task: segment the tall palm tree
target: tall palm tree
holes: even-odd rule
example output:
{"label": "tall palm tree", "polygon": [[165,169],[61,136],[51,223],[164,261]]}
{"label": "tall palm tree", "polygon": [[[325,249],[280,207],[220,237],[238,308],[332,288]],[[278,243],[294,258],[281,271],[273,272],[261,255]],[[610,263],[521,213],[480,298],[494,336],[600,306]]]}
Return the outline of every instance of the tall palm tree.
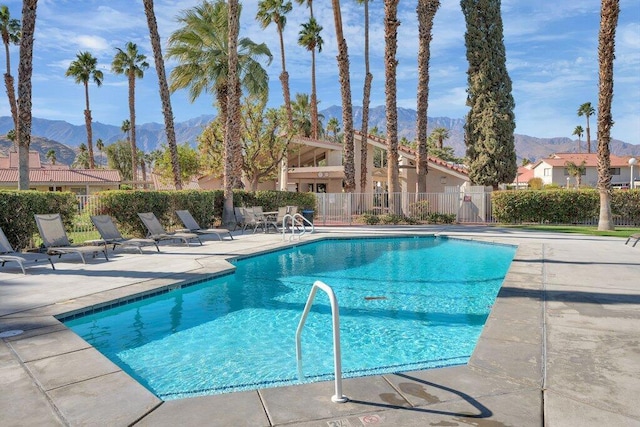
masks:
{"label": "tall palm tree", "polygon": [[18,127],[16,130],[18,142],[18,155],[19,161],[18,176],[19,174],[18,187],[19,190],[29,190],[29,150],[31,139],[32,111],[32,85],[31,81],[33,66],[33,46],[36,18],[37,0],[23,0],[22,17],[22,35],[20,43],[20,51],[19,55],[20,59],[18,69]]}
{"label": "tall palm tree", "polygon": [[5,49],[6,67],[6,72],[4,75],[6,89],[14,126],[14,130],[18,128],[18,121],[17,104],[14,86],[14,79],[11,74],[10,57],[9,48],[10,44],[18,45],[20,43],[21,33],[21,25],[19,20],[11,18],[9,8],[5,5],[0,6],[0,31]]}
{"label": "tall palm tree", "polygon": [[[361,131],[361,135],[366,136],[368,132],[369,109],[371,88],[373,77],[372,73],[370,72],[369,51],[369,0],[355,0],[360,4],[364,4],[364,40],[365,38],[364,52],[365,74],[363,92],[362,114]],[[364,140],[361,145],[360,188],[360,192],[364,193],[368,187],[367,182],[368,178],[367,167],[368,145]]]}
{"label": "tall palm tree", "polygon": [[275,23],[279,38],[281,55],[281,64],[282,70],[279,78],[283,89],[283,95],[287,116],[289,131],[293,130],[293,120],[289,82],[289,75],[286,69],[285,52],[283,34],[284,29],[286,25],[286,16],[292,9],[292,3],[288,0],[261,0],[258,4],[258,10],[256,18],[264,30],[272,23]]}
{"label": "tall palm tree", "polygon": [[56,153],[54,149],[49,149],[46,154],[46,158],[54,165],[56,164],[57,156],[56,158]]}
{"label": "tall palm tree", "polygon": [[338,49],[337,62],[338,62],[340,86],[341,90],[342,110],[344,133],[344,142],[343,146],[344,158],[344,187],[346,192],[354,192],[356,188],[355,175],[354,152],[354,136],[353,117],[349,71],[349,66],[348,47],[343,32],[342,19],[339,0],[332,0],[332,4]]}
{"label": "tall palm tree", "polygon": [[[227,118],[228,70],[228,5],[222,0],[211,2],[205,1],[200,5],[184,12],[179,17],[177,21],[183,25],[169,37],[168,57],[178,60],[179,64],[171,71],[171,91],[188,88],[190,100],[195,101],[203,91],[214,93],[220,119],[224,124]],[[239,83],[249,94],[266,98],[268,94],[268,75],[259,61],[265,58],[268,65],[271,61],[272,55],[265,43],[258,44],[247,38],[239,38],[238,45]]]}
{"label": "tall palm tree", "polygon": [[443,127],[438,127],[434,129],[433,130],[430,135],[431,137],[436,139],[437,143],[437,145],[436,145],[438,149],[442,150],[444,145],[444,141],[450,137],[449,130]]}
{"label": "tall palm tree", "polygon": [[294,102],[292,104],[292,108],[294,128],[295,131],[299,136],[310,137],[312,125],[311,118],[311,110],[309,98],[309,95],[305,93],[296,93]]}
{"label": "tall palm tree", "polygon": [[87,146],[82,142],[79,147],[79,150],[71,166],[78,169],[88,169],[90,165],[90,162],[87,150]]}
{"label": "tall palm tree", "polygon": [[581,152],[581,138],[584,133],[584,128],[583,130],[582,126],[578,125],[579,126],[576,126],[572,134],[572,135],[576,135],[578,138],[577,154]]}
{"label": "tall palm tree", "polygon": [[339,133],[341,129],[340,128],[338,119],[336,117],[332,117],[328,120],[326,128],[327,134],[331,134],[333,142],[339,142]]}
{"label": "tall palm tree", "polygon": [[225,127],[225,164],[223,218],[223,223],[230,224],[234,222],[233,199],[233,188],[241,187],[242,167],[242,149],[240,141],[240,123],[237,119],[240,115],[240,98],[241,94],[239,72],[238,43],[240,12],[240,6],[237,0],[228,0],[227,49],[227,84],[228,90],[226,103],[228,110]]}
{"label": "tall palm tree", "polygon": [[570,177],[575,177],[576,181],[576,188],[580,188],[581,184],[581,178],[586,172],[586,161],[583,160],[579,165],[575,163],[570,161],[565,161],[565,166]]}
{"label": "tall palm tree", "polygon": [[398,215],[400,206],[393,196],[400,191],[398,156],[397,83],[397,77],[396,73],[397,65],[396,55],[397,49],[397,29],[400,23],[397,18],[397,10],[399,0],[384,0],[385,30],[385,89],[386,123],[387,163],[387,176],[389,192],[393,197],[389,197],[389,211]]}
{"label": "tall palm tree", "polygon": [[[602,0],[600,16],[601,16],[598,48],[599,68],[598,112],[597,125],[598,152],[597,156],[598,180],[598,188],[600,196],[600,208],[598,230],[613,230],[614,226],[611,220],[611,194],[610,143],[610,133],[613,122],[611,112],[614,79],[613,74],[613,64],[615,56],[615,36],[620,9],[619,0]],[[587,136],[590,130],[587,126]]]}
{"label": "tall palm tree", "polygon": [[430,45],[432,38],[433,21],[440,4],[439,0],[418,0],[417,11],[419,30],[418,71],[417,104],[417,151],[416,166],[417,182],[416,189],[417,193],[425,193],[427,190],[426,182],[428,159],[427,115],[428,107],[429,80]]}
{"label": "tall palm tree", "polygon": [[182,190],[182,184],[175,132],[174,123],[169,91],[164,64],[161,47],[160,37],[158,31],[154,8],[153,0],[143,0],[144,7],[150,34],[150,39],[154,56],[155,67],[158,75],[159,89],[165,125],[165,130],[170,153],[174,185],[177,190]]}
{"label": "tall palm tree", "polygon": [[314,17],[313,10],[313,0],[296,0],[296,2],[299,6],[300,5],[306,4],[310,11],[310,17]]}
{"label": "tall palm tree", "polygon": [[77,54],[76,60],[72,62],[67,70],[65,75],[74,78],[76,83],[83,83],[85,91],[85,99],[86,107],[84,112],[87,131],[87,142],[89,161],[89,168],[92,169],[95,167],[93,152],[92,135],[92,121],[89,100],[89,81],[92,80],[99,87],[101,86],[104,76],[102,71],[97,69],[97,60],[90,52],[86,51]]}
{"label": "tall palm tree", "polygon": [[99,165],[103,166],[102,165],[104,164],[103,159],[103,155],[104,145],[103,140],[99,138],[99,139],[96,140],[96,148],[98,149],[100,156],[100,160]]}
{"label": "tall palm tree", "polygon": [[[129,41],[125,46],[124,50],[120,48],[116,48],[117,52],[112,62],[112,71],[117,74],[123,74],[127,76],[128,80],[128,98],[130,118],[130,138],[132,161],[133,165],[137,164],[138,154],[137,156],[135,119],[135,82],[136,78],[143,78],[144,72],[149,66],[146,60],[146,56],[138,52],[137,45]],[[137,181],[137,168],[133,168],[133,181]]]}
{"label": "tall palm tree", "polygon": [[311,137],[317,140],[319,131],[318,126],[318,107],[316,83],[316,63],[315,52],[317,47],[319,53],[322,51],[323,40],[320,35],[323,28],[318,23],[312,16],[307,23],[301,24],[301,29],[299,33],[298,44],[311,52],[312,58],[311,91],[311,97],[310,101],[311,105],[311,123],[312,121]]}
{"label": "tall palm tree", "polygon": [[579,106],[577,113],[578,116],[586,116],[586,126],[587,148],[587,152],[591,154],[591,145],[590,132],[589,117],[593,115],[595,111],[590,102],[587,102]]}

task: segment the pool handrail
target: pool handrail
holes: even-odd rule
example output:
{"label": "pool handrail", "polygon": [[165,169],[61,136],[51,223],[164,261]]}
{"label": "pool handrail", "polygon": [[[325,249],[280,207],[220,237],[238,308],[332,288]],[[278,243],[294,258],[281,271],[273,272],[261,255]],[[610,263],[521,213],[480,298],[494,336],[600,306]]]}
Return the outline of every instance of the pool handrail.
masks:
{"label": "pool handrail", "polygon": [[333,339],[334,351],[335,395],[330,399],[335,403],[343,403],[348,401],[348,398],[342,394],[341,356],[340,342],[339,309],[337,299],[331,287],[320,281],[315,281],[312,287],[296,331],[296,351],[298,374],[300,379],[303,379],[302,367],[301,334],[309,312],[318,289],[322,290],[328,295],[330,302],[332,314]]}
{"label": "pool handrail", "polygon": [[311,227],[310,234],[314,233],[315,229],[313,223],[299,213],[294,214],[286,214],[283,218],[282,222],[282,226],[283,240],[285,240],[286,233],[288,220],[292,221],[291,222],[291,234],[289,238],[290,242],[296,235],[296,225],[302,225],[302,231],[297,235],[298,239],[307,232],[307,224]]}

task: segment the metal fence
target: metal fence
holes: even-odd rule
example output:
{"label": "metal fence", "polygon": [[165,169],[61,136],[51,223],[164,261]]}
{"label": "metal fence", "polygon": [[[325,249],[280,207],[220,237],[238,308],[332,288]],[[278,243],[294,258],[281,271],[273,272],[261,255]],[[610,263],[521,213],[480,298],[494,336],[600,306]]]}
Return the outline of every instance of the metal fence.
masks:
{"label": "metal fence", "polygon": [[318,194],[314,222],[321,225],[348,225],[362,223],[365,216],[370,215],[394,215],[412,219],[418,221],[428,221],[435,214],[450,216],[457,223],[482,223],[493,222],[491,211],[491,194],[475,192],[447,192],[443,193],[325,193]]}
{"label": "metal fence", "polygon": [[[450,216],[457,223],[495,223],[492,213],[491,192],[482,192],[472,189],[431,193],[318,193],[313,222],[317,225],[351,225],[362,224],[366,215],[395,215],[423,222],[429,222],[435,214]],[[77,196],[78,204],[78,213],[74,219],[73,237],[79,241],[99,238],[98,234],[90,220],[90,216],[102,212],[102,198],[98,195]],[[640,219],[614,215],[613,219],[615,226],[631,226],[638,225]],[[577,220],[571,223],[585,225],[598,225],[598,217],[586,220]]]}

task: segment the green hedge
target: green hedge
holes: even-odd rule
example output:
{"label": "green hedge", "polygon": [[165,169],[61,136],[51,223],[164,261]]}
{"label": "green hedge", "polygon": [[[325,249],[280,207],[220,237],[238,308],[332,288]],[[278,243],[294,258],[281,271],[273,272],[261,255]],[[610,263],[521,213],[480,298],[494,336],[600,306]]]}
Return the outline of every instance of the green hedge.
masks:
{"label": "green hedge", "polygon": [[[492,192],[492,207],[494,219],[502,223],[514,223],[529,222],[563,224],[578,223],[598,218],[600,201],[598,191],[594,189],[568,190],[558,190],[540,191],[532,190],[504,191]],[[612,215],[630,220],[635,225],[640,224],[640,190],[632,190],[628,191],[612,191],[611,204]]]}
{"label": "green hedge", "polygon": [[66,227],[71,228],[74,216],[78,210],[77,201],[74,193],[68,192],[13,191],[0,190],[0,226],[15,250],[18,251],[30,247],[33,236],[38,232],[34,217],[35,214],[41,214],[60,213]]}
{"label": "green hedge", "polygon": [[[101,193],[101,213],[114,217],[122,234],[137,236],[143,236],[145,232],[144,226],[137,216],[137,212],[153,212],[162,224],[169,230],[182,227],[181,223],[175,214],[175,210],[188,209],[201,227],[206,228],[220,224],[222,214],[224,195],[222,190],[207,191],[195,190],[185,190],[181,191],[109,191]],[[275,191],[266,191],[250,192],[237,189],[234,193],[234,206],[262,206],[265,211],[277,210],[280,206],[294,205],[303,208],[315,207],[315,195],[311,193],[299,193]]]}

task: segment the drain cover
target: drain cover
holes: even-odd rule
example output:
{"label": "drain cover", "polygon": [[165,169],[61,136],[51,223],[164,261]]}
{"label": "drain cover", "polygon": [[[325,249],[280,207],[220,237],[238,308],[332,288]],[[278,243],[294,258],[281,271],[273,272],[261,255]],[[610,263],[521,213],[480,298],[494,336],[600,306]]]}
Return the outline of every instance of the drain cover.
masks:
{"label": "drain cover", "polygon": [[0,332],[0,338],[7,338],[19,335],[23,333],[25,331],[21,330],[10,330],[8,331]]}

